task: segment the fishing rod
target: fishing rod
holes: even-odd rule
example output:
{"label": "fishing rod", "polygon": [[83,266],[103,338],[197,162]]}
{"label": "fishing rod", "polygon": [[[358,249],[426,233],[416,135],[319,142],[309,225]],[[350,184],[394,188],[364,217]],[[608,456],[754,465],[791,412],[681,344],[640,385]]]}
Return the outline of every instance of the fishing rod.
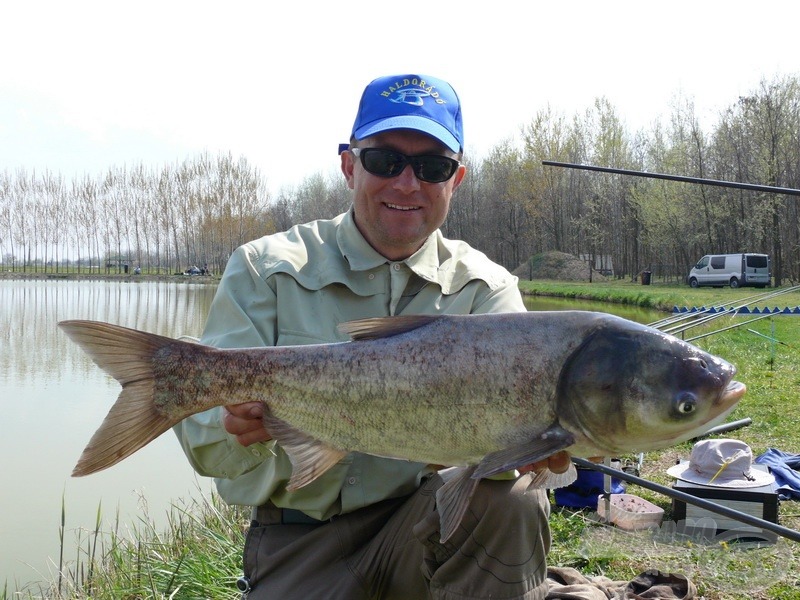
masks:
{"label": "fishing rod", "polygon": [[703,334],[698,335],[693,337],[687,338],[683,341],[689,342],[707,337],[715,334],[742,326],[772,316],[771,314],[765,314],[748,320],[741,323],[737,323],[732,325]]}
{"label": "fishing rod", "polygon": [[544,160],[541,165],[611,173],[649,178],[683,182],[730,188],[772,193],[800,196],[800,189],[726,181],[703,178],[646,172],[624,169],[551,161]]}
{"label": "fishing rod", "polygon": [[[707,313],[712,309],[722,309],[729,306],[732,306],[738,302],[739,306],[726,310],[729,314],[744,307],[759,302],[763,302],[783,294],[800,290],[800,286],[790,286],[790,287],[775,291],[763,292],[746,297],[742,299],[738,299],[716,305],[701,311],[681,313],[676,316],[666,317],[654,322],[648,323],[648,326],[661,329],[676,322],[692,319],[698,315]],[[721,312],[717,310],[717,313]]]}
{"label": "fishing rod", "polygon": [[708,500],[658,484],[623,471],[602,464],[594,463],[583,458],[572,457],[572,462],[578,467],[593,469],[611,477],[625,481],[665,495],[673,499],[678,500],[741,522],[748,525],[770,531],[795,542],[800,542],[800,532],[731,508],[717,504]]}
{"label": "fishing rod", "polygon": [[[712,313],[710,309],[681,315],[672,319],[667,318],[654,322],[650,326],[673,335],[684,332],[690,329],[707,323],[720,317],[737,315],[741,309],[756,303],[766,301],[784,294],[799,291],[800,286],[792,286],[779,291],[763,293],[745,298],[739,305],[729,308],[725,306],[733,305],[735,301],[722,304],[718,306],[719,310]],[[692,339],[697,339],[747,324],[765,317],[772,316],[772,313],[766,313],[762,316],[714,331]],[[687,325],[686,321],[690,321]]]}
{"label": "fishing rod", "polygon": [[[711,314],[707,314],[692,322],[679,327],[661,329],[664,331],[672,334],[683,333],[690,329],[707,323],[710,321],[723,316],[734,316],[740,313],[742,309],[750,305],[772,299],[785,293],[795,292],[800,290],[800,286],[792,286],[779,292],[769,293],[759,299],[755,299],[730,309]],[[710,333],[705,335],[710,335],[718,331],[722,331],[737,327],[765,317],[772,316],[772,313],[766,312],[761,316],[751,320],[742,322]]]}

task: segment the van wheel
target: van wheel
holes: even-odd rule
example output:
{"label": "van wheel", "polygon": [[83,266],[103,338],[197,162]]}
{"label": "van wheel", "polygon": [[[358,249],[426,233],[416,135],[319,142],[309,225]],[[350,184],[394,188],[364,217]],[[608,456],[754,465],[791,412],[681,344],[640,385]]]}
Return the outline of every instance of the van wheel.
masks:
{"label": "van wheel", "polygon": [[693,278],[690,279],[689,282],[690,287],[695,288],[697,288],[699,284],[697,279],[693,277]]}
{"label": "van wheel", "polygon": [[735,289],[739,287],[739,281],[736,277],[732,277],[729,283],[730,287]]}

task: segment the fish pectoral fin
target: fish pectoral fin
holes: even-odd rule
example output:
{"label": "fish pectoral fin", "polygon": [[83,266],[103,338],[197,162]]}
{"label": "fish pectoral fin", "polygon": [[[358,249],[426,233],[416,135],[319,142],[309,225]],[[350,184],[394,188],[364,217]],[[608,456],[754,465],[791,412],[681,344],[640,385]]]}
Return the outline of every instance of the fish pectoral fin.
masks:
{"label": "fish pectoral fin", "polygon": [[526,490],[539,489],[555,489],[568,486],[577,479],[577,472],[574,465],[571,461],[567,470],[563,473],[555,473],[547,469],[536,472],[531,472],[531,480],[526,489]]}
{"label": "fish pectoral fin", "polygon": [[486,455],[477,467],[472,477],[476,478],[485,478],[542,460],[574,444],[575,440],[573,435],[558,425],[553,425],[541,434],[530,440]]}
{"label": "fish pectoral fin", "polygon": [[355,320],[339,324],[338,328],[340,332],[349,335],[353,341],[376,339],[388,337],[408,332],[428,324],[439,319],[446,318],[439,315],[403,315],[405,316],[381,317]]}
{"label": "fish pectoral fin", "polygon": [[455,533],[468,507],[475,490],[480,480],[473,477],[475,466],[457,470],[436,493],[436,504],[440,519],[440,539],[443,544]]}
{"label": "fish pectoral fin", "polygon": [[286,487],[287,491],[294,491],[314,481],[346,456],[347,452],[333,447],[301,431],[284,421],[267,412],[264,417],[264,425],[270,435],[281,446],[288,456],[293,466],[292,475]]}

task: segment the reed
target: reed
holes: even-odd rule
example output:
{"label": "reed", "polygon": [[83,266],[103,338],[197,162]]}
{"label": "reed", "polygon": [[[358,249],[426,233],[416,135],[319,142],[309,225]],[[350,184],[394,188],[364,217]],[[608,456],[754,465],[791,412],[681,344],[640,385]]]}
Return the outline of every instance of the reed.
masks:
{"label": "reed", "polygon": [[104,529],[102,511],[99,505],[94,526],[89,530],[78,530],[76,540],[77,558],[70,562],[63,557],[70,554],[64,528],[66,510],[62,501],[62,525],[59,532],[60,546],[58,569],[52,581],[30,585],[11,596],[6,583],[0,600],[30,600],[46,598],[56,600],[124,600],[145,599],[195,600],[199,598],[228,599],[240,598],[234,583],[241,573],[241,554],[244,543],[244,528],[248,516],[242,508],[228,506],[214,494],[172,504],[168,512],[166,526],[159,529],[149,514],[145,500],[137,523],[121,524],[118,512],[108,527]]}

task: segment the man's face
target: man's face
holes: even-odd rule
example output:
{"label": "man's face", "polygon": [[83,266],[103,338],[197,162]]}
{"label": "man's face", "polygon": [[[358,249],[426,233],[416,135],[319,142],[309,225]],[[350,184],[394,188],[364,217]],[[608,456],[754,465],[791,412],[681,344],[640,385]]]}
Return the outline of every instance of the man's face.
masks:
{"label": "man's face", "polygon": [[[379,177],[366,171],[358,158],[348,151],[341,154],[341,167],[350,188],[354,190],[354,209],[356,225],[363,236],[379,253],[391,260],[401,260],[407,258],[419,249],[430,234],[442,225],[447,215],[452,194],[461,182],[467,169],[461,164],[452,178],[442,183],[428,183],[419,180],[408,164],[399,176],[389,178]],[[455,154],[433,138],[412,130],[394,130],[360,140],[357,145],[361,148],[382,148],[394,150],[409,156],[428,154],[438,154],[454,158]]]}

